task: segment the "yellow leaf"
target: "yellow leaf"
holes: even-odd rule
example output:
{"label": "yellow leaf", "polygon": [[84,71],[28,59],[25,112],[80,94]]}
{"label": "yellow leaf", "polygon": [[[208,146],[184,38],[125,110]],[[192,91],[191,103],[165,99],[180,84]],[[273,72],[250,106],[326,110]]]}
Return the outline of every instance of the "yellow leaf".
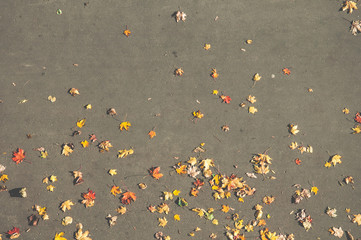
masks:
{"label": "yellow leaf", "polygon": [[50,96],[48,96],[48,100],[53,103],[56,101],[56,97]]}
{"label": "yellow leaf", "polygon": [[197,163],[197,159],[194,157],[190,157],[188,161],[186,162],[192,165],[193,166]]}
{"label": "yellow leaf", "polygon": [[241,219],[239,220],[234,222],[235,227],[240,230],[241,228],[242,230],[243,224],[243,220]]}
{"label": "yellow leaf", "polygon": [[323,165],[328,168],[332,166],[331,162],[327,162]]}
{"label": "yellow leaf", "polygon": [[124,123],[123,121],[120,125],[120,130],[123,131],[125,129],[127,132],[128,130],[131,125],[131,123],[126,121]]}
{"label": "yellow leaf", "polygon": [[316,196],[318,192],[318,188],[315,186],[314,185],[311,189],[311,193],[312,191]]}
{"label": "yellow leaf", "polygon": [[64,212],[67,210],[71,210],[71,206],[74,206],[74,204],[71,200],[67,200],[65,201],[60,205],[60,209]]}
{"label": "yellow leaf", "polygon": [[213,219],[212,222],[212,224],[217,225],[219,224],[217,219]]}
{"label": "yellow leaf", "polygon": [[244,202],[244,199],[241,197],[239,197],[238,200],[240,202]]}
{"label": "yellow leaf", "polygon": [[253,104],[254,103],[257,101],[255,96],[253,96],[249,95],[247,99],[247,101],[248,101]]}
{"label": "yellow leaf", "polygon": [[336,154],[332,156],[331,161],[332,165],[335,166],[337,164],[341,164],[342,162],[340,159],[343,157],[337,154]]}
{"label": "yellow leaf", "polygon": [[43,183],[48,184],[49,180],[48,176],[47,178],[46,176],[42,181]]}
{"label": "yellow leaf", "polygon": [[358,125],[354,128],[351,129],[354,131],[353,134],[359,134],[361,131],[361,126],[359,125]]}
{"label": "yellow leaf", "polygon": [[259,111],[258,110],[258,109],[253,106],[250,106],[248,110],[249,113],[254,114]]}
{"label": "yellow leaf", "polygon": [[69,88],[69,94],[73,95],[71,96],[80,95],[79,90],[75,88],[71,88],[70,90]]}
{"label": "yellow leaf", "polygon": [[167,221],[165,217],[161,218],[158,218],[159,224],[158,226],[160,226],[164,228],[167,224],[168,221]]}
{"label": "yellow leaf", "polygon": [[112,177],[113,176],[117,174],[117,170],[115,169],[111,169],[108,171],[108,175],[109,173]]}
{"label": "yellow leaf", "polygon": [[209,50],[211,48],[211,44],[205,44],[204,47],[205,50]]}
{"label": "yellow leaf", "polygon": [[85,109],[89,110],[92,109],[92,105],[91,104],[87,104],[85,107]]}
{"label": "yellow leaf", "polygon": [[192,211],[197,212],[199,217],[203,217],[204,215],[205,210],[203,209],[197,208],[193,208]]}
{"label": "yellow leaf", "polygon": [[214,95],[218,95],[218,90],[213,90],[212,93]]}
{"label": "yellow leaf", "polygon": [[258,74],[260,73],[256,73],[253,77],[253,80],[256,82],[260,80],[262,77]]}
{"label": "yellow leaf", "polygon": [[125,150],[119,150],[118,153],[118,158],[124,158],[128,156],[128,155],[132,155],[134,152],[134,150],[132,149],[128,149],[130,150],[123,149]]}
{"label": "yellow leaf", "polygon": [[165,201],[168,200],[172,200],[173,198],[173,194],[169,192],[163,192],[163,198]]}
{"label": "yellow leaf", "polygon": [[342,8],[343,12],[344,11],[348,10],[349,11],[347,12],[351,14],[353,11],[353,9],[357,10],[358,9],[357,6],[356,2],[347,0],[344,2],[344,6]]}
{"label": "yellow leaf", "polygon": [[231,208],[227,205],[222,205],[222,207],[221,211],[225,213],[227,213],[230,209]]}
{"label": "yellow leaf", "polygon": [[195,233],[193,232],[191,232],[187,234],[190,236],[193,237],[195,236]]}
{"label": "yellow leaf", "polygon": [[52,185],[48,185],[47,188],[48,191],[53,192],[55,188],[56,187]]}
{"label": "yellow leaf", "polygon": [[67,239],[63,237],[64,233],[65,232],[59,232],[61,233],[56,233],[55,238],[54,236],[54,240],[67,240]]}
{"label": "yellow leaf", "polygon": [[289,125],[289,131],[292,135],[296,135],[299,131],[298,129],[298,125],[290,124]]}
{"label": "yellow leaf", "polygon": [[62,155],[69,156],[69,154],[73,152],[73,149],[68,145],[70,144],[64,144],[63,146]]}
{"label": "yellow leaf", "polygon": [[178,196],[181,191],[178,190],[174,190],[173,193],[174,196]]}
{"label": "yellow leaf", "polygon": [[298,147],[298,143],[296,142],[292,142],[289,146],[289,148],[293,150],[297,148]]}
{"label": "yellow leaf", "polygon": [[200,112],[200,110],[199,110],[197,111],[196,111],[192,113],[194,117],[200,119],[204,117],[204,114]]}
{"label": "yellow leaf", "polygon": [[123,193],[122,192],[119,186],[114,186],[116,185],[112,186],[111,191],[110,189],[111,195],[112,193],[115,197],[117,194]]}
{"label": "yellow leaf", "polygon": [[180,221],[180,215],[179,214],[175,214],[174,217],[175,222],[176,221]]}
{"label": "yellow leaf", "polygon": [[82,119],[78,121],[77,120],[77,125],[80,129],[81,128],[85,125],[86,119],[84,119],[86,118]]}
{"label": "yellow leaf", "polygon": [[124,30],[123,34],[128,37],[130,36],[131,32],[129,29],[125,29],[127,30]]}
{"label": "yellow leaf", "polygon": [[250,39],[245,42],[248,44],[252,44],[253,42],[254,41]]}
{"label": "yellow leaf", "polygon": [[85,140],[81,142],[81,144],[83,147],[84,148],[88,147],[89,146],[89,142],[86,140]]}
{"label": "yellow leaf", "polygon": [[47,151],[41,151],[40,154],[41,154],[40,157],[45,159],[46,157],[47,159],[48,153]]}
{"label": "yellow leaf", "polygon": [[73,218],[69,216],[67,216],[63,218],[62,221],[62,225],[65,226],[66,226],[72,223],[73,222]]}
{"label": "yellow leaf", "polygon": [[347,108],[345,108],[341,111],[345,114],[349,114],[350,110]]}
{"label": "yellow leaf", "polygon": [[57,177],[53,175],[52,174],[49,178],[50,181],[52,182],[56,182],[57,181]]}
{"label": "yellow leaf", "polygon": [[211,76],[215,79],[218,78],[219,74],[218,74],[216,69],[214,68],[212,68]]}
{"label": "yellow leaf", "polygon": [[125,206],[119,206],[121,207],[117,208],[116,212],[117,210],[117,214],[118,213],[122,215],[126,213],[127,210]]}
{"label": "yellow leaf", "polygon": [[4,174],[3,173],[0,177],[0,181],[1,181],[5,183],[8,179],[8,175]]}

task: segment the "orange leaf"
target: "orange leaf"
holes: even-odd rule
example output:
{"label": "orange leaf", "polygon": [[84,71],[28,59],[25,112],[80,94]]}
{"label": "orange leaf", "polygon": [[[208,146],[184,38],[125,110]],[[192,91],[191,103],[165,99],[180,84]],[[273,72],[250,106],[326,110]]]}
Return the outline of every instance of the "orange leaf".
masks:
{"label": "orange leaf", "polygon": [[150,138],[151,139],[156,136],[156,132],[152,130],[148,133],[148,134]]}
{"label": "orange leaf", "polygon": [[162,173],[159,173],[160,167],[154,167],[150,169],[149,172],[152,177],[158,180],[159,179],[164,176],[163,175]]}
{"label": "orange leaf", "polygon": [[290,69],[286,68],[283,68],[282,70],[285,75],[290,75],[291,73]]}
{"label": "orange leaf", "polygon": [[112,193],[115,197],[117,194],[123,193],[122,192],[119,186],[114,186],[116,185],[112,186],[111,191],[110,189],[111,195]]}
{"label": "orange leaf", "polygon": [[127,36],[128,38],[130,36],[131,32],[129,29],[125,29],[127,30],[124,30],[123,34]]}
{"label": "orange leaf", "polygon": [[128,192],[123,193],[121,200],[123,204],[130,204],[132,200],[133,201],[136,201],[136,197],[135,193],[131,192],[128,191]]}
{"label": "orange leaf", "polygon": [[11,159],[17,164],[22,163],[25,158],[25,153],[23,149],[20,148],[19,147],[17,152],[13,152],[13,156],[15,156]]}

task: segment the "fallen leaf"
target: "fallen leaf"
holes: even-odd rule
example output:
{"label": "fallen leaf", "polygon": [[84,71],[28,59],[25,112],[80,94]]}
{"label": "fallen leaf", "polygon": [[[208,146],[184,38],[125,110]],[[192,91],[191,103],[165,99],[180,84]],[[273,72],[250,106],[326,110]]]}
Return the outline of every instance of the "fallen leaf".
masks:
{"label": "fallen leaf", "polygon": [[354,128],[351,129],[354,131],[353,134],[359,134],[361,131],[361,126],[359,125],[358,125]]}
{"label": "fallen leaf", "polygon": [[359,123],[361,123],[361,116],[360,112],[357,112],[355,115],[354,120]]}
{"label": "fallen leaf", "polygon": [[98,144],[99,149],[101,149],[98,151],[102,152],[107,151],[108,153],[109,149],[109,148],[113,147],[109,140],[105,140],[107,141],[103,141]]}
{"label": "fallen leaf", "polygon": [[336,211],[337,212],[336,208],[330,209],[332,208],[327,207],[326,211],[325,211],[327,215],[333,218],[337,217]]}
{"label": "fallen leaf", "polygon": [[53,103],[56,101],[56,97],[50,96],[48,96],[48,100]]}
{"label": "fallen leaf", "polygon": [[284,68],[282,69],[283,73],[283,74],[288,75],[292,74],[291,73],[290,69],[286,68]]}
{"label": "fallen leaf", "polygon": [[109,227],[111,227],[115,225],[118,217],[116,216],[111,216],[111,214],[108,214],[106,218],[106,220],[108,220]]}
{"label": "fallen leaf", "polygon": [[147,185],[144,183],[140,183],[139,182],[138,187],[143,190],[147,188]]}
{"label": "fallen leaf", "polygon": [[46,189],[51,192],[53,192],[55,188],[56,187],[52,185],[48,185]]}
{"label": "fallen leaf", "polygon": [[196,111],[192,113],[194,118],[196,118],[200,119],[204,117],[204,114],[200,112],[200,110]]}
{"label": "fallen leaf", "polygon": [[20,163],[24,161],[25,157],[25,153],[23,149],[19,148],[18,147],[17,152],[13,152],[13,156],[12,160],[18,165]]}
{"label": "fallen leaf", "polygon": [[132,149],[126,150],[128,149],[122,149],[124,150],[119,150],[118,153],[118,158],[124,158],[128,156],[129,155],[130,155],[134,154],[134,150]]}
{"label": "fallen leaf", "polygon": [[10,239],[15,239],[19,237],[20,235],[20,229],[16,227],[12,227],[14,228],[10,230],[6,232],[6,233]]}
{"label": "fallen leaf", "polygon": [[253,104],[254,103],[256,102],[256,97],[251,95],[249,95],[247,99],[247,101],[248,101]]}
{"label": "fallen leaf", "polygon": [[127,29],[123,31],[123,34],[127,37],[129,37],[131,35],[131,31],[128,29]]}
{"label": "fallen leaf", "polygon": [[181,68],[177,68],[176,70],[175,68],[174,74],[177,76],[182,76],[184,74],[184,70]]}
{"label": "fallen leaf", "polygon": [[296,165],[301,165],[302,161],[298,158],[296,159],[295,160]]}
{"label": "fallen leaf", "polygon": [[169,214],[170,210],[169,205],[165,203],[163,203],[157,206],[157,211],[158,213],[162,213]]}
{"label": "fallen leaf", "polygon": [[259,111],[258,110],[258,109],[252,106],[250,106],[248,110],[249,113],[254,114]]}
{"label": "fallen leaf", "polygon": [[209,50],[211,48],[211,44],[205,44],[204,47],[205,50]]}
{"label": "fallen leaf", "polygon": [[48,154],[48,152],[46,151],[41,151],[40,153],[40,157],[44,159],[47,158]]}
{"label": "fallen leaf", "polygon": [[219,74],[218,74],[216,69],[214,68],[212,68],[211,77],[214,79],[218,78]]}
{"label": "fallen leaf", "polygon": [[120,129],[121,131],[125,130],[128,131],[128,130],[131,125],[131,123],[126,121],[122,122],[120,125]]}
{"label": "fallen leaf", "polygon": [[273,201],[274,203],[275,197],[271,196],[265,196],[262,201],[264,202],[262,203],[264,203],[268,205],[270,205]]}
{"label": "fallen leaf", "polygon": [[298,127],[298,125],[290,124],[287,126],[289,127],[288,131],[293,135],[295,135],[299,132]]}
{"label": "fallen leaf", "polygon": [[110,191],[112,195],[113,194],[115,196],[118,194],[122,193],[122,192],[119,186],[117,186],[113,185]]}
{"label": "fallen leaf", "polygon": [[69,94],[73,95],[71,96],[80,95],[79,90],[75,88],[71,88],[70,90],[69,88]]}
{"label": "fallen leaf", "polygon": [[174,217],[175,222],[176,221],[180,221],[180,215],[179,214],[175,214]]}
{"label": "fallen leaf", "polygon": [[88,104],[84,106],[85,109],[90,110],[92,109],[92,105],[90,104]]}
{"label": "fallen leaf", "polygon": [[56,233],[54,239],[55,240],[67,240],[67,239],[63,237],[64,233],[65,232],[59,232],[61,233]]}
{"label": "fallen leaf", "polygon": [[232,99],[231,100],[230,96],[220,95],[219,97],[223,100],[221,101],[227,104],[229,104]]}
{"label": "fallen leaf", "polygon": [[56,182],[57,181],[57,177],[55,175],[51,175],[49,178],[50,181],[52,182]]}
{"label": "fallen leaf", "polygon": [[167,201],[165,200],[172,200],[173,198],[173,194],[170,192],[163,192],[163,198],[162,196],[163,200]]}
{"label": "fallen leaf", "polygon": [[354,223],[358,223],[356,224],[360,226],[361,224],[361,214],[356,214],[358,215],[353,215],[352,223],[353,222]]}
{"label": "fallen leaf", "polygon": [[78,240],[92,240],[89,236],[89,231],[83,231],[83,225],[80,223],[79,223],[75,226],[77,227],[77,231],[75,233],[75,239]]}
{"label": "fallen leaf", "polygon": [[88,189],[88,192],[84,193],[82,193],[83,200],[80,202],[85,205],[86,208],[94,206],[95,201],[96,197],[95,196],[95,192],[91,191],[93,190]]}
{"label": "fallen leaf", "polygon": [[123,204],[130,204],[132,200],[133,201],[136,201],[136,197],[135,193],[128,191],[124,193],[123,194],[121,200]]}
{"label": "fallen leaf", "polygon": [[176,21],[177,22],[181,21],[185,22],[187,16],[186,13],[179,11],[177,11],[176,15],[175,13]]}
{"label": "fallen leaf", "polygon": [[65,226],[69,225],[73,222],[73,218],[69,216],[67,216],[63,218],[62,221],[62,225]]}
{"label": "fallen leaf", "polygon": [[71,200],[67,200],[65,201],[60,205],[60,209],[64,212],[67,210],[71,210],[71,206],[74,206],[74,204]]}
{"label": "fallen leaf", "polygon": [[1,181],[5,183],[8,179],[9,181],[8,175],[4,174],[3,173],[0,177],[0,181]]}
{"label": "fallen leaf", "polygon": [[67,144],[63,144],[62,155],[69,156],[69,154],[73,152],[74,146],[72,143],[65,143]]}
{"label": "fallen leaf", "polygon": [[156,132],[153,130],[151,130],[148,134],[150,139],[154,138],[156,136]]}
{"label": "fallen leaf", "polygon": [[352,176],[348,176],[344,178],[344,182],[347,184],[352,183],[350,184],[354,184],[354,180]]}
{"label": "fallen leaf", "polygon": [[81,144],[83,147],[84,148],[88,147],[89,146],[89,142],[86,140],[85,140],[81,142]]}
{"label": "fallen leaf", "polygon": [[314,185],[311,189],[311,193],[312,191],[316,196],[318,192],[318,188],[315,186]]}
{"label": "fallen leaf", "polygon": [[228,212],[230,209],[231,208],[227,205],[222,205],[222,207],[221,211],[225,213],[229,213]]}
{"label": "fallen leaf", "polygon": [[164,228],[166,226],[168,222],[165,217],[161,218],[158,218],[159,224],[158,226],[160,226]]}
{"label": "fallen leaf", "polygon": [[212,93],[214,95],[218,95],[219,91],[218,93],[218,90],[213,90]]}
{"label": "fallen leaf", "polygon": [[160,171],[160,167],[152,167],[149,171],[150,175],[154,178],[158,180],[159,179],[164,176],[163,175],[163,174],[158,172]]}
{"label": "fallen leaf", "polygon": [[351,22],[350,31],[351,33],[356,36],[358,32],[361,32],[361,21],[359,20],[355,20],[357,21],[353,21]]}
{"label": "fallen leaf", "polygon": [[173,191],[173,195],[176,196],[178,196],[181,191],[180,191],[176,189]]}
{"label": "fallen leaf", "polygon": [[257,82],[257,81],[261,80],[262,77],[258,74],[260,73],[256,73],[253,77],[253,81]]}
{"label": "fallen leaf", "polygon": [[113,176],[117,174],[117,170],[115,169],[111,169],[107,172],[112,176]]}
{"label": "fallen leaf", "polygon": [[342,11],[344,11],[348,10],[348,12],[350,15],[353,11],[353,9],[357,10],[358,9],[357,6],[356,2],[347,0],[348,1],[344,1],[344,6],[342,7]]}
{"label": "fallen leaf", "polygon": [[345,114],[349,114],[349,112],[350,112],[348,108],[345,108],[341,111]]}
{"label": "fallen leaf", "polygon": [[117,208],[116,212],[117,210],[117,214],[118,213],[122,215],[126,213],[127,209],[125,206],[119,206],[121,207]]}
{"label": "fallen leaf", "polygon": [[107,110],[107,114],[112,116],[117,115],[116,110],[113,108],[111,108]]}
{"label": "fallen leaf", "polygon": [[337,228],[335,227],[333,227],[329,229],[329,232],[336,237],[341,238],[342,238],[342,237],[344,233],[344,232],[341,227]]}
{"label": "fallen leaf", "polygon": [[85,119],[78,120],[76,124],[77,126],[77,127],[81,128],[85,125],[86,119],[84,118]]}

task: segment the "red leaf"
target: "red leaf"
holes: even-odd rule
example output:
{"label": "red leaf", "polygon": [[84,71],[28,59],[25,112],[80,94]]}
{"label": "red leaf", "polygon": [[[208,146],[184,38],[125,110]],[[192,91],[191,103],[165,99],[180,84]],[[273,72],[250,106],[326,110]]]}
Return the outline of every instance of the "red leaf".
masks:
{"label": "red leaf", "polygon": [[19,147],[17,152],[13,152],[13,156],[15,156],[11,159],[17,164],[22,163],[25,158],[25,153],[23,149],[20,148]]}
{"label": "red leaf", "polygon": [[357,112],[354,119],[356,122],[361,123],[361,117],[360,112]]}
{"label": "red leaf", "polygon": [[132,200],[133,201],[136,201],[136,197],[135,193],[131,192],[128,191],[128,192],[123,193],[121,200],[123,204],[130,204]]}
{"label": "red leaf", "polygon": [[85,199],[91,200],[95,200],[96,196],[95,198],[95,192],[94,192],[91,190],[89,188],[87,193],[82,193],[82,197]]}
{"label": "red leaf", "polygon": [[19,234],[20,233],[20,229],[15,227],[13,227],[13,229],[8,231],[7,234],[10,235]]}
{"label": "red leaf", "polygon": [[302,162],[298,157],[296,160],[295,158],[295,162],[297,165],[301,165],[301,161]]}
{"label": "red leaf", "polygon": [[222,100],[222,102],[229,104],[232,99],[231,100],[230,96],[226,96],[222,95],[220,97]]}
{"label": "red leaf", "polygon": [[152,177],[158,180],[159,179],[164,176],[163,175],[163,174],[158,172],[160,171],[160,167],[154,167],[150,169],[149,172]]}

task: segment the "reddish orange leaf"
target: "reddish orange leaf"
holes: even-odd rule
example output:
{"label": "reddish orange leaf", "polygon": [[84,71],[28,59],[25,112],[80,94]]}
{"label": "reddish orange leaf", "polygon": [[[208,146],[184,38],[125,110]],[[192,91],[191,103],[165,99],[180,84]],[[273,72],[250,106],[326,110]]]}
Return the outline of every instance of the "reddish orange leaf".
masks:
{"label": "reddish orange leaf", "polygon": [[25,158],[25,153],[23,149],[20,148],[19,147],[17,152],[13,152],[13,156],[15,156],[11,159],[17,164],[22,163]]}
{"label": "reddish orange leaf", "polygon": [[12,229],[7,232],[6,233],[10,239],[14,239],[19,237],[20,235],[20,229],[16,227],[12,227],[14,228]]}
{"label": "reddish orange leaf", "polygon": [[124,30],[123,34],[127,36],[128,38],[130,36],[131,32],[129,29],[125,29],[127,30]]}
{"label": "reddish orange leaf", "polygon": [[131,192],[128,191],[128,192],[123,193],[121,200],[123,204],[130,204],[132,200],[133,201],[136,201],[136,197],[135,193]]}
{"label": "reddish orange leaf", "polygon": [[85,199],[90,200],[95,200],[96,196],[95,198],[95,192],[94,192],[91,190],[89,188],[87,193],[82,193],[82,197]]}
{"label": "reddish orange leaf", "polygon": [[195,188],[191,188],[190,195],[193,196],[197,197],[199,192],[199,190],[198,189],[194,187]]}
{"label": "reddish orange leaf", "polygon": [[282,70],[285,75],[290,75],[291,73],[290,69],[286,68],[283,68]]}
{"label": "reddish orange leaf", "polygon": [[193,183],[197,189],[199,189],[204,185],[204,181],[200,180],[201,179],[196,179],[195,183],[194,181]]}
{"label": "reddish orange leaf", "polygon": [[301,165],[301,161],[302,162],[298,157],[296,160],[295,158],[295,162],[297,165]]}
{"label": "reddish orange leaf", "polygon": [[150,138],[151,139],[156,136],[156,132],[153,130],[151,130],[148,134]]}
{"label": "reddish orange leaf", "polygon": [[221,95],[220,97],[222,100],[222,102],[229,104],[232,99],[231,100],[230,96]]}
{"label": "reddish orange leaf", "polygon": [[149,171],[150,175],[154,178],[158,180],[159,179],[164,176],[163,175],[162,173],[159,173],[160,167],[152,167]]}

